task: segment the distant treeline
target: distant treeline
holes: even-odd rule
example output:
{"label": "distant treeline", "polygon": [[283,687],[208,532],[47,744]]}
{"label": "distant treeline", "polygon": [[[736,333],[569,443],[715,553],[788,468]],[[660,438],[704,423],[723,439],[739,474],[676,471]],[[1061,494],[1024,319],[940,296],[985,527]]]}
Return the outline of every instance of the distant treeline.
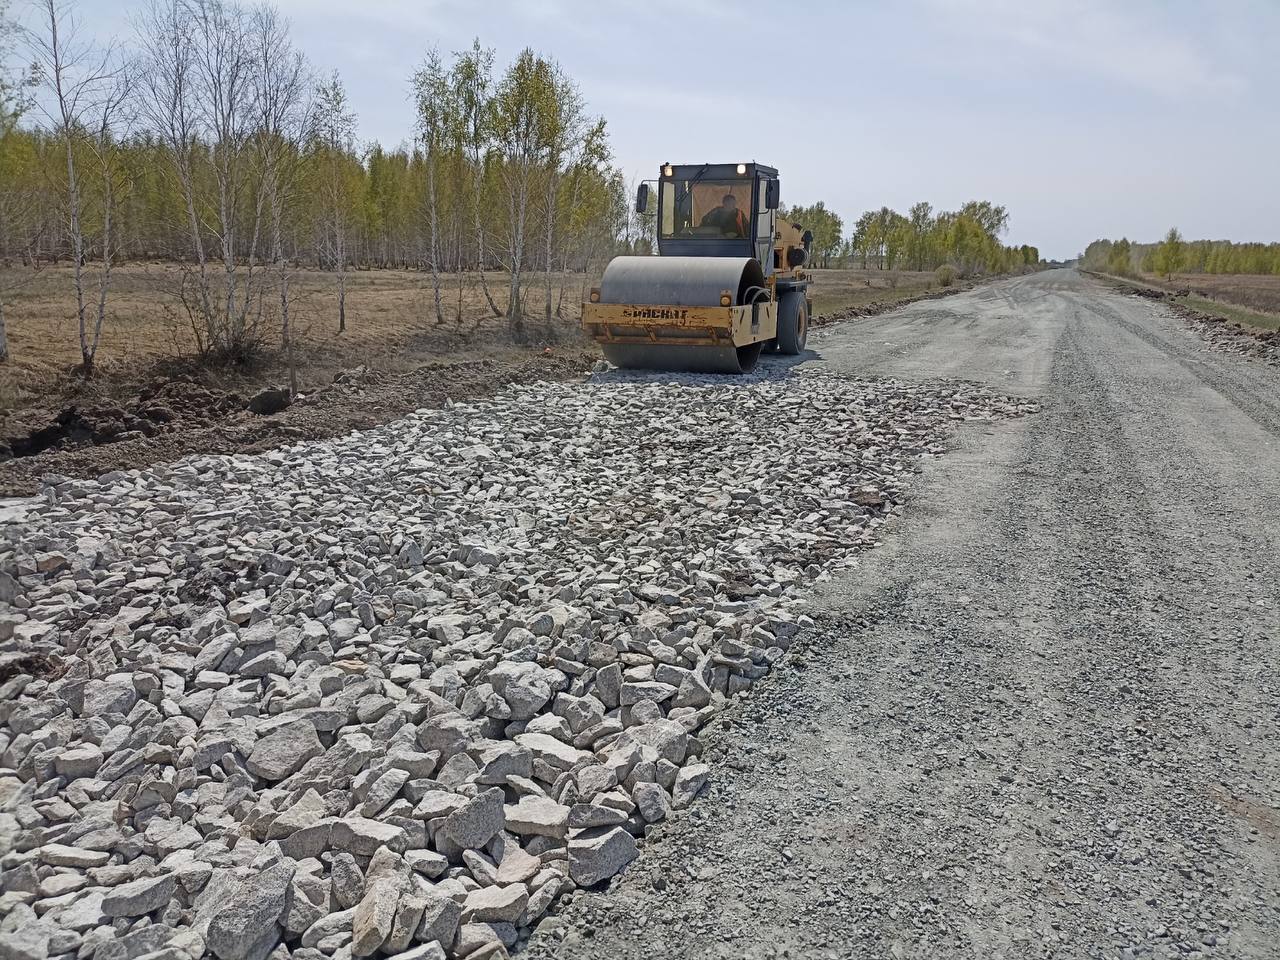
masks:
{"label": "distant treeline", "polygon": [[[503,269],[508,252],[508,212],[502,202],[504,163],[495,155],[474,170],[465,156],[443,149],[433,165],[421,146],[388,150],[375,143],[362,148],[333,149],[321,141],[288,150],[293,184],[283,223],[285,255],[294,262],[327,269],[340,254],[335,229],[340,230],[347,267],[457,270],[478,265],[485,237],[484,262],[491,270]],[[40,129],[20,129],[0,140],[0,258],[14,262],[68,260],[71,254],[62,196],[66,188],[66,158],[58,135]],[[186,259],[192,255],[193,237],[185,217],[183,187],[171,171],[174,161],[170,146],[144,131],[111,143],[112,169],[122,185],[113,201],[112,248],[116,257],[129,260]],[[576,164],[560,171],[550,253],[551,266],[579,266],[591,241],[612,241],[613,219],[625,188],[611,169]],[[201,239],[208,249],[220,244],[217,203],[203,194],[217,190],[211,149],[199,144],[190,152],[200,195],[196,197]],[[253,188],[238,193],[235,212],[249,228],[237,240],[237,257],[270,260],[272,235],[255,222],[259,200]],[[103,252],[103,197],[97,181],[84,184],[85,257],[97,261]],[[543,204],[526,211],[526,264],[541,268],[547,260]],[[430,180],[435,174],[437,236],[431,240]],[[478,233],[469,208],[476,192],[480,195]]]}
{"label": "distant treeline", "polygon": [[1207,240],[1185,241],[1177,229],[1173,227],[1161,242],[1153,243],[1134,243],[1125,238],[1116,241],[1104,239],[1096,240],[1087,247],[1081,261],[1086,268],[1120,275],[1143,273],[1169,276],[1176,273],[1280,275],[1280,243],[1239,243],[1223,240]]}
{"label": "distant treeline", "polygon": [[935,211],[926,201],[913,205],[906,216],[886,207],[864,212],[855,222],[851,236],[845,237],[842,219],[822,204],[786,211],[813,232],[815,257],[819,265],[857,266],[861,268],[931,270],[949,264],[961,277],[982,273],[1005,273],[1040,264],[1040,256],[1036,246],[1004,246],[999,239],[1008,227],[1009,215],[1005,207],[986,201],[971,201],[956,211]]}

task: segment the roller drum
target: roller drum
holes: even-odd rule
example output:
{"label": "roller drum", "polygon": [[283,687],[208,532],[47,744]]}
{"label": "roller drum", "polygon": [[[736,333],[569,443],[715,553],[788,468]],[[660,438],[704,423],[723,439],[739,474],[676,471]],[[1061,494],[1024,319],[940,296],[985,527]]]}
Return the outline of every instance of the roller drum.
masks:
{"label": "roller drum", "polygon": [[602,351],[609,362],[621,368],[661,371],[739,374],[750,372],[755,366],[762,351],[763,343],[759,342],[740,347],[729,345],[722,347],[699,345],[684,346],[676,344],[602,344]]}
{"label": "roller drum", "polygon": [[[721,296],[727,292],[735,305],[746,305],[764,289],[765,279],[760,264],[753,258],[621,256],[611,261],[604,273],[599,289],[601,303],[611,304],[722,307]],[[754,368],[762,350],[762,343],[734,346],[682,345],[673,343],[629,344],[601,343],[604,356],[613,364],[622,368],[736,374],[748,372]]]}
{"label": "roller drum", "polygon": [[599,288],[600,302],[611,304],[694,306],[719,306],[721,294],[728,290],[735,305],[748,304],[752,289],[764,288],[765,279],[759,263],[752,258],[620,256],[612,260],[606,269]]}

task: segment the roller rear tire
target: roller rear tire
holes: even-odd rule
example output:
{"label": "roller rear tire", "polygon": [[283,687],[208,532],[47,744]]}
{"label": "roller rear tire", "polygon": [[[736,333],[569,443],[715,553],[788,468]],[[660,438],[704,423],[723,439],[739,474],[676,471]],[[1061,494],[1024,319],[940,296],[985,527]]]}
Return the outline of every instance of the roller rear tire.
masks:
{"label": "roller rear tire", "polygon": [[804,352],[807,340],[808,324],[808,308],[807,301],[802,292],[788,292],[782,296],[779,303],[777,337],[778,351],[785,355],[798,355]]}

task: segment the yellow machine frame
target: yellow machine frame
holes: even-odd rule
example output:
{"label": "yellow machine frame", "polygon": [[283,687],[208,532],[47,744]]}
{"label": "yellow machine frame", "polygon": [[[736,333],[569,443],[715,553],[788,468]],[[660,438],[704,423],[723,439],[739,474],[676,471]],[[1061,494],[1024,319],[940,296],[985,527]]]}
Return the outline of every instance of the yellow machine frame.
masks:
{"label": "yellow machine frame", "polygon": [[770,301],[754,305],[718,307],[584,303],[582,319],[584,332],[601,343],[642,343],[684,345],[743,346],[772,339],[777,336],[777,302]]}

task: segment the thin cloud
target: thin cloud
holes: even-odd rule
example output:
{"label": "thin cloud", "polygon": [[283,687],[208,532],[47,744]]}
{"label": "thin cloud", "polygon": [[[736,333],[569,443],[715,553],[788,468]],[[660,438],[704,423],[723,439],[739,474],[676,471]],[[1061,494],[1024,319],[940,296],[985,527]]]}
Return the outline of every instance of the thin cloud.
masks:
{"label": "thin cloud", "polygon": [[926,0],[932,14],[944,18],[951,29],[964,33],[968,42],[991,47],[997,56],[1020,56],[1031,62],[1050,65],[1101,81],[1116,81],[1151,94],[1180,99],[1237,96],[1249,91],[1248,79],[1184,32],[1178,36],[1165,30],[1166,10],[1162,4],[1131,4],[1124,7],[1087,0],[1027,3],[1014,0]]}

